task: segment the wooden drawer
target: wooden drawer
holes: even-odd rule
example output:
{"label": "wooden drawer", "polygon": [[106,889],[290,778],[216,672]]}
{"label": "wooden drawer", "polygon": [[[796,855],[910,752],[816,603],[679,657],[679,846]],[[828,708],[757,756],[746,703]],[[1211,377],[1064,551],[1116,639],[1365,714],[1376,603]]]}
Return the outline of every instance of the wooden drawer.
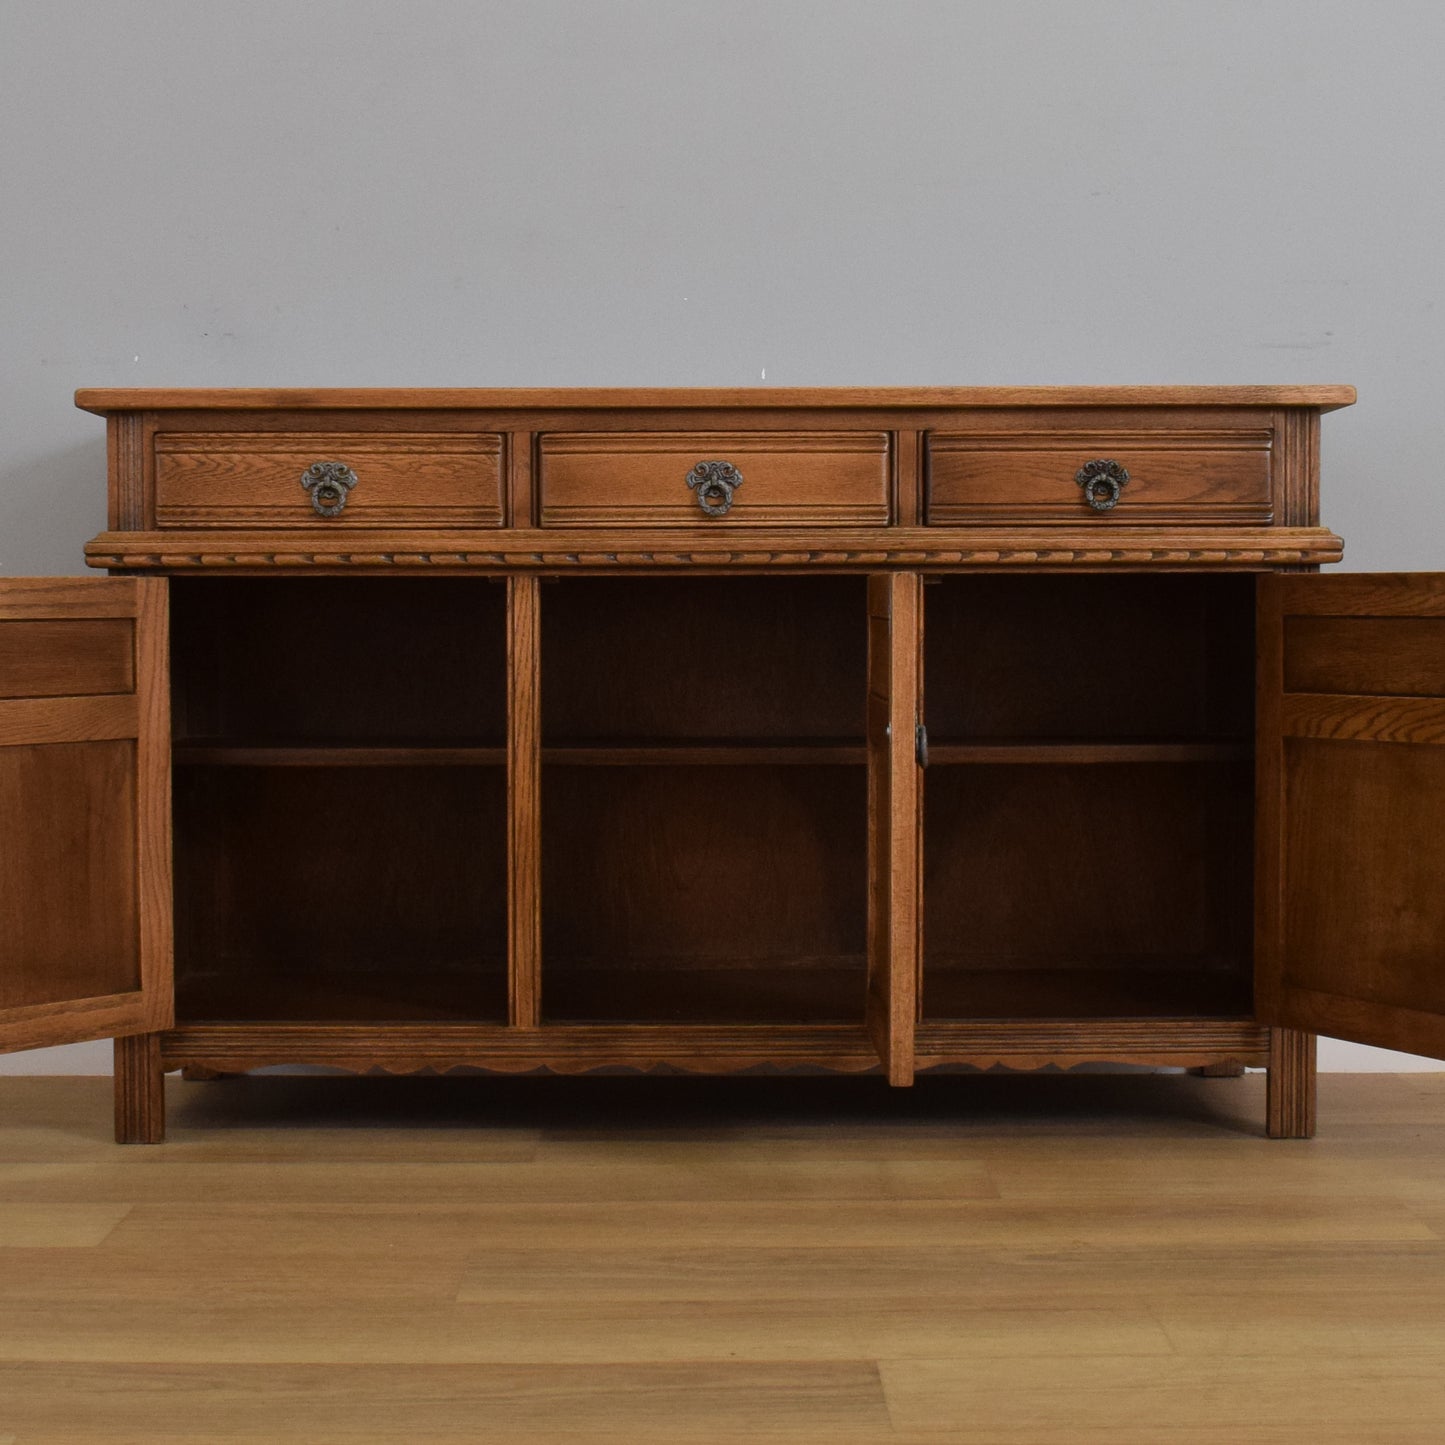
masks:
{"label": "wooden drawer", "polygon": [[[546,434],[540,444],[541,521],[544,526],[804,525],[809,526],[885,525],[890,517],[890,437],[886,432],[730,432],[646,433]],[[693,470],[709,462],[733,468],[699,476]]]}
{"label": "wooden drawer", "polygon": [[[290,433],[256,432],[162,432],[155,439],[155,518],[157,527],[459,526],[494,527],[502,525],[501,440],[498,435],[457,433]],[[342,463],[356,479],[332,516],[317,510],[329,500],[324,485],[315,502],[301,478],[316,463]]]}
{"label": "wooden drawer", "polygon": [[[1273,516],[1273,434],[1269,429],[1233,430],[1080,429],[1044,432],[993,430],[929,434],[927,521],[934,524],[1029,523],[1120,525],[1165,523],[1268,524]],[[1097,502],[1110,505],[1092,506],[1077,477],[1091,463],[1096,464]],[[1115,494],[1108,478],[1128,475]],[[1111,462],[1123,470],[1110,472],[1102,465]]]}

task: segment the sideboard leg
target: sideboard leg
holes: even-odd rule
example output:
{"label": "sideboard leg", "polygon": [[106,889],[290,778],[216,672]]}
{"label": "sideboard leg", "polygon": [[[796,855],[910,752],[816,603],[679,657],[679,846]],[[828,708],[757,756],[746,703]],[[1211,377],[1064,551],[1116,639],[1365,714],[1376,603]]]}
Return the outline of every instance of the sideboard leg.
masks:
{"label": "sideboard leg", "polygon": [[1267,1130],[1270,1138],[1308,1139],[1314,1136],[1316,1124],[1316,1038],[1314,1034],[1289,1029],[1271,1028],[1267,1077]]}
{"label": "sideboard leg", "polygon": [[161,1143],[165,1133],[164,1075],[162,1071],[159,1034],[151,1033],[115,1039],[114,1046],[115,1139],[117,1143]]}

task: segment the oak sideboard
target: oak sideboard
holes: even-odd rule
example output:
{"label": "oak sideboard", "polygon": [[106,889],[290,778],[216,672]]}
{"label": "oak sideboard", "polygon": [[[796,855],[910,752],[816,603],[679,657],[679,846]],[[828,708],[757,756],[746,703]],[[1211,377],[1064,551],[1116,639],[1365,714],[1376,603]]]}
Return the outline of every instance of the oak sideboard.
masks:
{"label": "oak sideboard", "polygon": [[1268,1068],[1267,1132],[1301,1138],[1314,1131],[1315,1034],[1445,1056],[1445,576],[1317,574],[1342,548],[1317,515],[1320,416],[1355,399],[1345,386],[719,390],[91,390],[76,400],[108,423],[109,526],[85,551],[104,577],[0,580],[0,1048],[114,1037],[117,1139],[152,1143],[164,1135],[164,1072],[222,1075],[288,1062],[377,1071],[859,1072],[905,1086],[922,1070],[1115,1062],[1224,1071]]}

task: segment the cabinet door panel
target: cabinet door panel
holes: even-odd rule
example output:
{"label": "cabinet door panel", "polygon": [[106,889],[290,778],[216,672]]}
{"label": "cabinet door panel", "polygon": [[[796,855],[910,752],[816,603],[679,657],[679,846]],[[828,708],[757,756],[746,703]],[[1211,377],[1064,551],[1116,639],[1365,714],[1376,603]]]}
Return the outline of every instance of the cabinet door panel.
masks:
{"label": "cabinet door panel", "polygon": [[868,660],[869,938],[867,1021],[871,1036],[894,1086],[913,1082],[918,990],[921,851],[921,803],[916,731],[920,716],[921,578],[915,574],[889,574],[869,578]]}
{"label": "cabinet door panel", "polygon": [[1257,1004],[1262,1021],[1394,1049],[1445,1058],[1445,575],[1439,574],[1269,576],[1261,580],[1259,606],[1261,875]]}
{"label": "cabinet door panel", "polygon": [[166,663],[166,582],[162,579],[14,579],[0,582],[0,881],[0,1050],[5,1051],[155,1030],[171,1022],[171,934],[168,705]]}

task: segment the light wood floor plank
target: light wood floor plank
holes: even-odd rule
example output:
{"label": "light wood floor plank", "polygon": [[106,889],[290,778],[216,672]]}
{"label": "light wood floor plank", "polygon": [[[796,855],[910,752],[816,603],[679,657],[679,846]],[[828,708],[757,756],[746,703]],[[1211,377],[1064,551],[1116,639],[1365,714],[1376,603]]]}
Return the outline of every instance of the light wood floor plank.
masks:
{"label": "light wood floor plank", "polygon": [[130,1211],[129,1203],[92,1204],[75,1202],[21,1203],[0,1201],[0,1253],[14,1249],[86,1248],[100,1245]]}
{"label": "light wood floor plank", "polygon": [[982,1166],[962,1161],[791,1161],[783,1150],[772,1161],[693,1163],[629,1162],[625,1157],[608,1165],[594,1162],[583,1169],[564,1162],[513,1163],[492,1161],[416,1163],[313,1159],[281,1162],[198,1162],[169,1158],[164,1169],[153,1167],[156,1161],[123,1158],[102,1163],[13,1163],[0,1175],[0,1194],[11,1201],[70,1198],[176,1203],[271,1201],[383,1204],[422,1198],[431,1206],[466,1205],[513,1208],[533,1204],[569,1208],[578,1200],[624,1206],[662,1204],[673,1201],[710,1204],[804,1201],[951,1200],[997,1197],[997,1189]]}
{"label": "light wood floor plank", "polygon": [[[1173,1441],[1176,1428],[1208,1422],[1219,1438],[1252,1443],[1260,1426],[1313,1427],[1316,1438],[1362,1439],[1361,1431],[1381,1427],[1399,1430],[1438,1431],[1445,1416],[1445,1378],[1431,1359],[1383,1360],[1372,1356],[1367,1369],[1347,1370],[1302,1355],[1248,1354],[1223,1357],[1187,1356],[1003,1359],[979,1364],[957,1357],[882,1362],[880,1368],[892,1420],[900,1429],[938,1429],[946,1421],[967,1421],[978,1439],[1003,1429],[1021,1433],[1063,1429],[1152,1431],[1155,1441]],[[1419,1445],[1439,1435],[1420,1434]]]}
{"label": "light wood floor plank", "polygon": [[1261,1138],[1262,1079],[956,1077],[890,1093],[875,1080],[481,1079],[401,1080],[267,1077],[169,1085],[170,1143],[150,1150],[110,1143],[109,1080],[0,1079],[0,1444],[290,1445],[582,1441],[808,1445],[1440,1445],[1445,1408],[1445,1074],[1323,1079],[1319,1139],[1277,1144]]}
{"label": "light wood floor plank", "polygon": [[[0,1367],[0,1393],[23,1441],[46,1430],[69,1442],[156,1437],[169,1426],[174,1438],[196,1443],[206,1429],[218,1440],[261,1439],[317,1442],[329,1433],[351,1441],[358,1430],[390,1442],[425,1441],[444,1434],[471,1441],[553,1438],[610,1438],[711,1440],[715,1429],[739,1435],[815,1431],[814,1439],[861,1440],[889,1429],[876,1368],[868,1363],[761,1365],[710,1363],[638,1367],[377,1365],[343,1368],[231,1364],[218,1366],[55,1364]],[[187,1420],[201,1427],[194,1433],[175,1428]],[[142,1436],[146,1426],[164,1421],[154,1436]]]}
{"label": "light wood floor plank", "polygon": [[835,1302],[774,1302],[761,1312],[756,1304],[634,1303],[510,1304],[504,1311],[488,1306],[370,1305],[362,1310],[334,1303],[290,1306],[281,1315],[273,1302],[215,1304],[202,1295],[185,1308],[120,1297],[109,1313],[18,1302],[0,1316],[0,1362],[40,1361],[203,1364],[207,1362],[348,1365],[383,1363],[469,1365],[558,1363],[567,1365],[681,1363],[698,1360],[805,1363],[929,1355],[941,1346],[978,1358],[1031,1357],[1040,1353],[1122,1356],[1171,1352],[1164,1330],[1141,1310],[979,1310],[957,1305],[921,1305],[910,1299],[882,1299],[863,1309],[840,1310]]}
{"label": "light wood floor plank", "polygon": [[[430,1219],[436,1228],[470,1236],[478,1248],[611,1250],[632,1248],[647,1240],[657,1249],[815,1247],[843,1250],[894,1247],[922,1250],[962,1247],[1065,1250],[1079,1246],[1167,1248],[1172,1241],[1245,1247],[1331,1242],[1355,1244],[1441,1240],[1425,1217],[1395,1201],[1343,1200],[1335,1204],[1313,1196],[1271,1201],[1252,1210],[1232,1203],[1163,1200],[1121,1207],[1114,1201],[1081,1199],[1029,1207],[971,1200],[786,1200],[640,1203],[596,1202],[483,1205],[471,1209],[429,1202],[423,1179],[414,1184],[415,1207],[403,1208],[404,1188],[394,1187],[392,1203],[321,1203],[325,1180],[314,1170],[297,1180],[297,1192],[317,1201],[300,1209],[286,1199],[284,1176],[273,1181],[281,1203],[225,1203],[222,1181],[194,1202],[136,1203],[123,1228],[127,1242],[144,1231],[158,1237],[182,1214],[192,1220],[194,1229],[216,1239],[265,1235],[298,1252],[337,1238],[337,1230],[384,1233],[399,1218]],[[17,1192],[49,1199],[65,1192],[52,1178]],[[78,1178],[73,1185],[81,1193],[89,1181]]]}

